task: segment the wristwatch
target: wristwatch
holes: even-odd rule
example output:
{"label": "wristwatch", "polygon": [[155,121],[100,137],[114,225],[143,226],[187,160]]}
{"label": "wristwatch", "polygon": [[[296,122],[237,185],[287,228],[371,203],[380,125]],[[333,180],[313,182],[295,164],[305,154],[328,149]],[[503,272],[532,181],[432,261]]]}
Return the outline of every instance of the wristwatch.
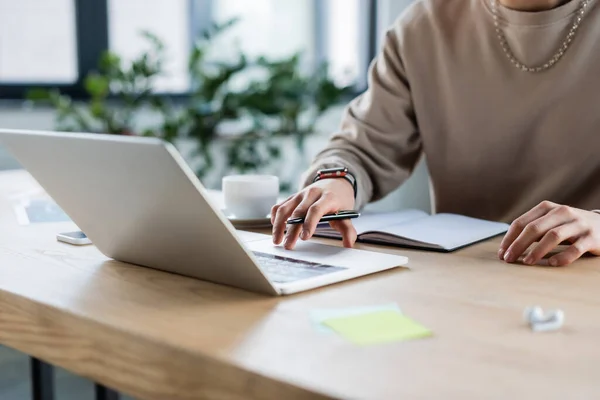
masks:
{"label": "wristwatch", "polygon": [[348,168],[344,167],[337,167],[335,168],[331,168],[318,170],[316,175],[314,179],[313,178],[313,183],[324,179],[331,179],[340,178],[345,179],[352,185],[354,192],[354,199],[357,195],[357,182],[355,177],[349,172]]}

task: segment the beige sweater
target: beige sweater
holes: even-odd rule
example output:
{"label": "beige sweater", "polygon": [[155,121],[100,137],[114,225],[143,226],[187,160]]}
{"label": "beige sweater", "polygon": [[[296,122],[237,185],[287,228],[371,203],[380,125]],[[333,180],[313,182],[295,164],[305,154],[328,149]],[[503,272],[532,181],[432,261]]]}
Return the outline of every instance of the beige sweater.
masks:
{"label": "beige sweater", "polygon": [[[410,7],[387,33],[383,50],[371,67],[368,90],[348,106],[340,132],[336,133],[305,176],[307,183],[321,166],[346,165],[359,181],[358,208],[389,193],[408,178],[420,157],[425,153],[431,176],[437,212],[451,212],[494,220],[511,221],[544,199],[584,209],[600,208],[600,9],[599,0],[593,0],[571,47],[560,62],[552,69],[539,73],[522,72],[512,65],[503,52],[495,33],[489,0],[420,0]],[[530,13],[500,8],[501,25],[513,50],[520,61],[533,66],[545,63],[553,56],[565,38],[580,4],[579,0],[575,0],[550,11]]]}

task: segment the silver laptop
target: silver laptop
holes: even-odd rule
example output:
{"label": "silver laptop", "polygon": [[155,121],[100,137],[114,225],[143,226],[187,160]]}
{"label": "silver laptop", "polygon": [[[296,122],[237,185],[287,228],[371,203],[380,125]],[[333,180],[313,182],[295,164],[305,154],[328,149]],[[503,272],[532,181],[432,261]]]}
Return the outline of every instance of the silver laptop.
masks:
{"label": "silver laptop", "polygon": [[174,147],[160,139],[91,134],[0,130],[0,143],[10,151],[102,253],[113,259],[262,293],[275,295],[296,293],[403,265],[409,261],[404,257],[326,246],[313,243],[301,243],[296,251],[287,251],[272,244],[269,236],[238,232],[211,202],[205,189]]}

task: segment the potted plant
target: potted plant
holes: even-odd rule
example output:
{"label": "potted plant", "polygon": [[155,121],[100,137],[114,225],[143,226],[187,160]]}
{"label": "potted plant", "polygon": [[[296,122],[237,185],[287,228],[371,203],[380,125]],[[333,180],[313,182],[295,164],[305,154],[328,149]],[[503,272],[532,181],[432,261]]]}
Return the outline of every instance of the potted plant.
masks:
{"label": "potted plant", "polygon": [[[89,100],[77,102],[55,90],[32,89],[28,97],[38,103],[49,103],[57,110],[56,130],[77,131],[160,137],[176,144],[182,141],[193,142],[194,149],[189,156],[195,160],[195,173],[203,180],[215,167],[215,156],[225,157],[225,174],[233,171],[243,173],[256,171],[282,158],[281,138],[293,138],[300,156],[304,154],[306,138],[315,132],[315,124],[319,117],[347,93],[348,88],[336,86],[329,77],[326,64],[322,64],[313,72],[301,68],[302,58],[300,52],[282,60],[270,60],[264,57],[251,61],[240,51],[234,60],[214,61],[209,56],[215,38],[235,24],[235,19],[222,24],[215,24],[195,42],[189,58],[188,69],[191,81],[190,91],[176,99],[155,94],[154,89],[157,78],[164,75],[165,47],[159,38],[147,32],[143,33],[150,47],[130,62],[124,62],[118,54],[108,51],[101,58],[97,70],[85,77],[84,84]],[[243,90],[233,88],[232,81],[254,69],[261,69],[264,77],[251,79]],[[230,136],[223,127],[231,121],[244,121],[243,128]],[[144,113],[156,114],[146,126],[141,120]]]}
{"label": "potted plant", "polygon": [[[145,108],[152,107],[153,87],[157,78],[165,73],[163,69],[165,53],[164,44],[155,36],[145,31],[144,36],[150,45],[150,49],[142,53],[130,63],[125,63],[116,53],[106,51],[99,61],[98,70],[87,75],[84,80],[84,88],[90,100],[83,102],[75,102],[69,96],[63,95],[57,90],[33,89],[29,91],[28,98],[36,103],[48,103],[56,109],[56,129],[64,131],[76,131],[131,135],[141,130],[136,125],[136,116]],[[142,128],[142,134],[163,137],[168,140],[172,139],[175,132],[164,131],[164,126],[157,125]]]}

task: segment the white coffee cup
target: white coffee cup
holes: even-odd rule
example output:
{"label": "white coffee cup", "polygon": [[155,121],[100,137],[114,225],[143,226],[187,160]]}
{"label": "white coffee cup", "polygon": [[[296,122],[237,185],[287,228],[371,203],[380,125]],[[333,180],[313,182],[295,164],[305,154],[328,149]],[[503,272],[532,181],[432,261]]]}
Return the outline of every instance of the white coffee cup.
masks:
{"label": "white coffee cup", "polygon": [[279,193],[279,181],[278,177],[269,175],[234,175],[224,177],[222,181],[222,187],[226,211],[236,218],[244,219],[261,218],[267,217],[271,210],[272,206],[276,204]]}

